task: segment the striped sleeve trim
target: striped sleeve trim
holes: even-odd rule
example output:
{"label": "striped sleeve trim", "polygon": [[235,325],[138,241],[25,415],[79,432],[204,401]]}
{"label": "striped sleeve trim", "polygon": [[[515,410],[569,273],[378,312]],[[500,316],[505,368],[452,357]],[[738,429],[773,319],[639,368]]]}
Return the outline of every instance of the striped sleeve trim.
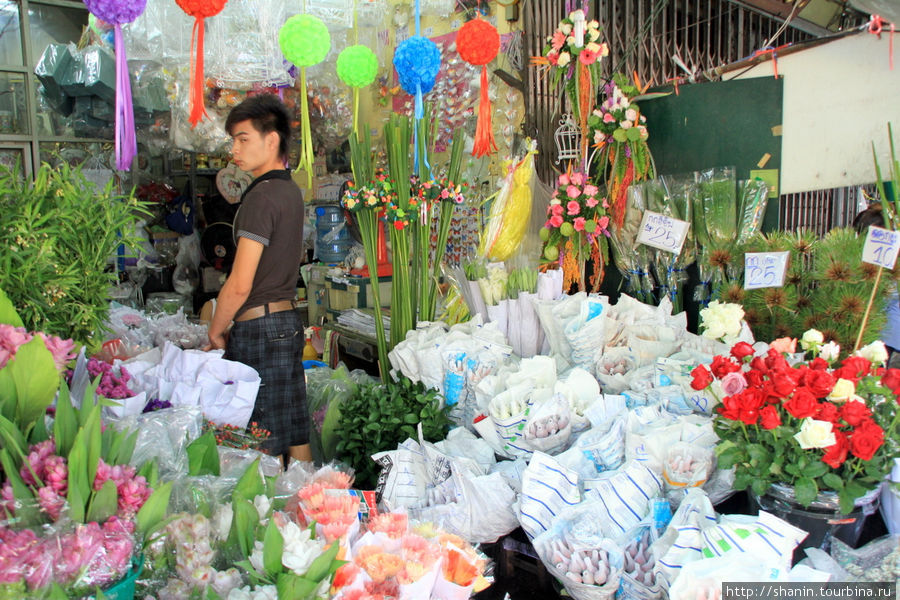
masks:
{"label": "striped sleeve trim", "polygon": [[238,237],[243,237],[260,243],[267,247],[269,246],[270,240],[264,237],[245,230],[239,230],[237,234]]}

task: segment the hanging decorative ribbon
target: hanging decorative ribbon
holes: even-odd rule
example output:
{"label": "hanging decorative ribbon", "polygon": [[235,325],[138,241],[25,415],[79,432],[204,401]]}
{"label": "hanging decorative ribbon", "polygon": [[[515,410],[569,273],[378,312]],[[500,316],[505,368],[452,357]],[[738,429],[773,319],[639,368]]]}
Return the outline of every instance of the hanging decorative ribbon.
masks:
{"label": "hanging decorative ribbon", "polygon": [[191,62],[189,105],[190,109],[189,118],[192,128],[203,118],[207,116],[204,103],[204,88],[205,84],[204,65],[204,19],[219,14],[228,0],[175,0],[179,7],[188,15],[195,18],[192,35],[191,50],[192,55]]}
{"label": "hanging decorative ribbon", "polygon": [[464,60],[473,65],[482,65],[479,108],[472,156],[479,157],[495,152],[497,148],[492,129],[492,106],[489,98],[487,66],[497,55],[500,47],[500,37],[496,28],[488,22],[480,18],[476,18],[464,24],[457,33],[457,51]]}
{"label": "hanging decorative ribbon", "polygon": [[126,54],[122,36],[121,25],[135,20],[144,12],[147,0],[84,0],[87,8],[95,17],[114,26],[114,46],[116,61],[115,134],[115,146],[116,170],[128,171],[137,152],[131,85]]}
{"label": "hanging decorative ribbon", "polygon": [[279,45],[286,59],[300,69],[301,125],[301,151],[297,170],[306,170],[307,174],[308,188],[312,187],[314,155],[310,123],[307,94],[306,68],[324,60],[331,47],[330,35],[326,26],[319,18],[304,14],[299,14],[288,19],[279,31]]}
{"label": "hanging decorative ribbon", "polygon": [[883,18],[878,15],[871,15],[871,19],[868,28],[868,32],[879,37],[883,31],[885,24],[889,25],[890,30],[889,43],[889,62],[890,68],[892,71],[894,67],[893,52],[893,39],[895,31],[895,25],[892,23],[887,23]]}

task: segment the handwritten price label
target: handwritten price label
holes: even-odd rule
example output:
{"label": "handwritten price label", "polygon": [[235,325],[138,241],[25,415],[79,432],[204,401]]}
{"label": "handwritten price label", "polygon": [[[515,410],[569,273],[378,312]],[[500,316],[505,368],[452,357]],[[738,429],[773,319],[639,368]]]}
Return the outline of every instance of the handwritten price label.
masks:
{"label": "handwritten price label", "polygon": [[867,263],[874,264],[889,269],[893,269],[895,263],[900,249],[900,232],[883,229],[878,227],[870,226],[868,231],[863,250],[862,261]]}
{"label": "handwritten price label", "polygon": [[688,232],[689,223],[650,211],[645,211],[641,223],[637,241],[642,244],[650,246],[678,255],[681,251],[684,242]]}
{"label": "handwritten price label", "polygon": [[789,252],[765,252],[761,253],[745,253],[744,290],[777,287],[783,287],[785,278],[785,274],[789,256]]}

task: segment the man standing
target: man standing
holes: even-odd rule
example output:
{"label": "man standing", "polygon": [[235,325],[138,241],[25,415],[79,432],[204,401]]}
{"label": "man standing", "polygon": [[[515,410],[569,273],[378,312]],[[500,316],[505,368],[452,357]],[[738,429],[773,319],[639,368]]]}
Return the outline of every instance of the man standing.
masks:
{"label": "man standing", "polygon": [[[232,269],[217,298],[216,307],[209,328],[209,348],[225,350],[224,358],[244,363],[257,370],[262,380],[251,420],[272,433],[262,448],[276,456],[288,455],[299,460],[311,460],[304,374],[302,364],[303,326],[294,306],[301,256],[304,210],[302,193],[285,168],[290,132],[290,118],[282,102],[274,95],[264,94],[249,98],[231,110],[224,127],[233,140],[232,157],[237,167],[252,174],[255,178],[244,193],[234,221],[234,232],[237,249]],[[233,326],[226,340],[226,331],[233,320]]]}

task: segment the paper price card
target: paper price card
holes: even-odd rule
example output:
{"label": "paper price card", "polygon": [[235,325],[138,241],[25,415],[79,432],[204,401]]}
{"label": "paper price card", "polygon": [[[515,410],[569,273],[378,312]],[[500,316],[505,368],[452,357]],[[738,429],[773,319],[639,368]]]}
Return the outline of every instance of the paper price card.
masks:
{"label": "paper price card", "polygon": [[777,287],[782,287],[784,284],[786,268],[790,252],[779,252],[745,253],[744,290]]}
{"label": "paper price card", "polygon": [[895,263],[900,249],[900,232],[894,231],[872,226],[870,225],[863,249],[862,261],[868,263],[877,265],[887,269],[893,269]]}
{"label": "paper price card", "polygon": [[637,240],[639,243],[657,248],[677,255],[679,255],[690,225],[687,221],[683,221],[650,211],[644,211]]}

